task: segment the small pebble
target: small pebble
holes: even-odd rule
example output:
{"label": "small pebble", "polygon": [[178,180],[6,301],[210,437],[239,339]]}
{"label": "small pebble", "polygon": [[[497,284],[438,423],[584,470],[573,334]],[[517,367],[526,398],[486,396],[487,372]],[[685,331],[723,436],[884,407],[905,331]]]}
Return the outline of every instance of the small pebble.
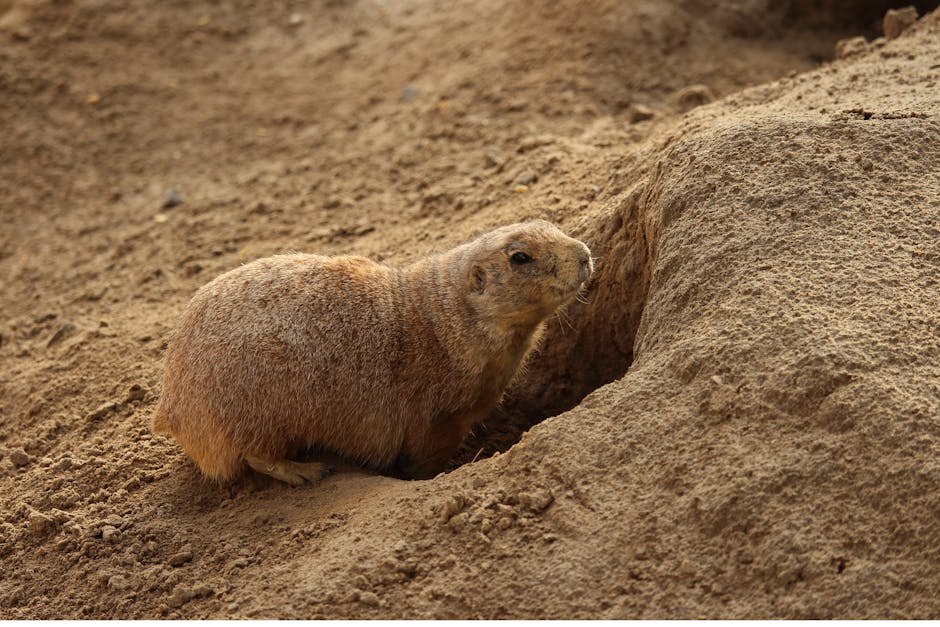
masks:
{"label": "small pebble", "polygon": [[177,586],[173,591],[167,602],[171,608],[178,608],[182,606],[193,598],[194,594],[192,590],[184,586]]}
{"label": "small pebble", "polygon": [[918,19],[918,10],[913,6],[908,6],[898,9],[889,9],[886,13],[883,19],[883,26],[884,34],[887,39],[894,39],[898,37]]}
{"label": "small pebble", "polygon": [[130,386],[127,392],[124,402],[127,403],[127,402],[143,400],[147,393],[147,389],[136,383]]}
{"label": "small pebble", "polygon": [[12,463],[15,467],[24,467],[30,463],[30,456],[26,453],[24,449],[21,448],[12,450],[10,453],[10,459]]}
{"label": "small pebble", "polygon": [[109,525],[104,525],[101,530],[101,536],[103,540],[109,543],[114,544],[118,542],[120,538],[120,531],[116,527]]}
{"label": "small pebble", "polygon": [[111,400],[107,402],[103,403],[86,416],[86,420],[91,421],[99,420],[117,408],[117,404]]}
{"label": "small pebble", "polygon": [[105,524],[111,525],[115,527],[119,527],[123,525],[125,521],[124,518],[119,515],[111,513],[104,520]]}
{"label": "small pebble", "polygon": [[463,510],[466,503],[465,499],[461,496],[453,496],[445,502],[441,512],[441,520],[444,524],[452,517]]}
{"label": "small pebble", "polygon": [[56,545],[56,550],[64,553],[73,550],[74,546],[74,541],[70,539],[66,538],[59,541]]}
{"label": "small pebble", "polygon": [[469,520],[469,514],[466,512],[462,512],[453,516],[448,520],[447,524],[453,531],[458,532],[465,528]]}
{"label": "small pebble", "polygon": [[193,560],[193,553],[190,545],[186,545],[176,554],[171,557],[168,562],[170,566],[178,567]]}
{"label": "small pebble", "polygon": [[631,124],[635,124],[639,122],[649,120],[655,116],[655,112],[648,107],[639,104],[635,104],[630,106],[627,112],[627,118]]}
{"label": "small pebble", "polygon": [[229,562],[228,567],[230,569],[240,568],[244,568],[248,566],[251,562],[248,558],[241,557],[243,558],[238,558]]}
{"label": "small pebble", "polygon": [[538,176],[532,169],[525,169],[516,176],[513,182],[513,185],[518,186],[526,186],[530,185],[538,180]]}
{"label": "small pebble", "polygon": [[30,532],[37,536],[43,536],[48,534],[55,529],[55,523],[52,518],[38,511],[32,511],[28,517],[28,521]]}
{"label": "small pebble", "polygon": [[67,321],[62,325],[48,341],[46,345],[49,348],[57,344],[67,338],[75,334],[78,329],[76,325],[71,321]]}
{"label": "small pebble", "polygon": [[162,207],[165,209],[169,209],[177,206],[182,204],[183,200],[178,190],[174,186],[170,191],[164,201]]}
{"label": "small pebble", "polygon": [[359,593],[359,600],[362,604],[373,607],[377,607],[380,601],[378,596],[376,593],[369,591],[363,591]]}
{"label": "small pebble", "polygon": [[130,581],[125,577],[121,575],[112,575],[107,581],[107,587],[112,590],[121,591],[128,589],[130,586]]}
{"label": "small pebble", "polygon": [[538,513],[549,507],[555,501],[554,496],[550,490],[540,489],[527,494],[520,495],[520,501],[531,511]]}

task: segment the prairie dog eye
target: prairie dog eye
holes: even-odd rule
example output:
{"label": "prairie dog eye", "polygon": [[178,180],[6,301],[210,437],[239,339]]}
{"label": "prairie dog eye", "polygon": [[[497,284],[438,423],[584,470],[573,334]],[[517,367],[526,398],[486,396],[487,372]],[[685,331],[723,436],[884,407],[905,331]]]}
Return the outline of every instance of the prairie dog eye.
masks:
{"label": "prairie dog eye", "polygon": [[511,263],[519,265],[527,263],[532,261],[532,257],[525,253],[521,252],[517,252],[510,256]]}

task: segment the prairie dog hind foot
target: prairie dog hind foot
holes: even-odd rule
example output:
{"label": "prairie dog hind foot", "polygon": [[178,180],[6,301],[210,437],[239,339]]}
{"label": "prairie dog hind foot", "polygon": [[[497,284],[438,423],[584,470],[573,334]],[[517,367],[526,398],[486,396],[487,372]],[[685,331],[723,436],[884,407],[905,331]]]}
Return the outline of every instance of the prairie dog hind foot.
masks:
{"label": "prairie dog hind foot", "polygon": [[285,459],[271,460],[245,454],[245,460],[252,469],[259,473],[267,475],[295,486],[301,486],[315,483],[331,474],[334,469],[334,465],[321,462],[298,462]]}

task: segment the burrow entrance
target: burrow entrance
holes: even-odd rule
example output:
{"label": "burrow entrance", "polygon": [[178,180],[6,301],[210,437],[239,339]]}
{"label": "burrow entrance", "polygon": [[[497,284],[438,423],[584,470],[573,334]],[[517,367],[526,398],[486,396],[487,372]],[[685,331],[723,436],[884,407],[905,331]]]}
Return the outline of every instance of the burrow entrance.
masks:
{"label": "burrow entrance", "polygon": [[624,375],[632,363],[634,342],[648,291],[653,243],[646,230],[644,189],[640,186],[618,199],[614,211],[598,220],[589,231],[571,234],[586,242],[598,260],[585,303],[575,299],[562,313],[550,319],[540,348],[528,358],[527,371],[507,393],[501,406],[469,436],[451,464],[451,468],[507,450],[531,427],[549,417],[571,409],[593,390]]}

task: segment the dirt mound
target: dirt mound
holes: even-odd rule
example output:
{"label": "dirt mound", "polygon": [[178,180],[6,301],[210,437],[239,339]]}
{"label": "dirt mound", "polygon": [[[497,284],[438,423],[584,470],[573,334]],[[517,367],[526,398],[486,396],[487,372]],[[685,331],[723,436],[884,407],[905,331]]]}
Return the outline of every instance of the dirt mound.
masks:
{"label": "dirt mound", "polygon": [[[877,34],[869,2],[547,2],[516,9],[480,0],[454,8],[430,3],[136,3],[0,2],[0,120],[8,132],[0,146],[0,273],[4,285],[0,323],[0,614],[6,617],[935,617],[940,616],[940,382],[940,230],[940,106],[937,99],[940,17],[931,14],[893,41],[854,42],[852,57],[814,69],[845,36]],[[294,489],[251,476],[229,488],[207,484],[174,444],[149,433],[166,334],[189,295],[212,276],[249,259],[280,251],[354,252],[401,263],[500,223],[545,216],[587,241],[600,259],[588,300],[554,321],[527,378],[511,391],[502,417],[478,431],[450,472],[430,481],[403,482],[348,467],[313,489]]]}

